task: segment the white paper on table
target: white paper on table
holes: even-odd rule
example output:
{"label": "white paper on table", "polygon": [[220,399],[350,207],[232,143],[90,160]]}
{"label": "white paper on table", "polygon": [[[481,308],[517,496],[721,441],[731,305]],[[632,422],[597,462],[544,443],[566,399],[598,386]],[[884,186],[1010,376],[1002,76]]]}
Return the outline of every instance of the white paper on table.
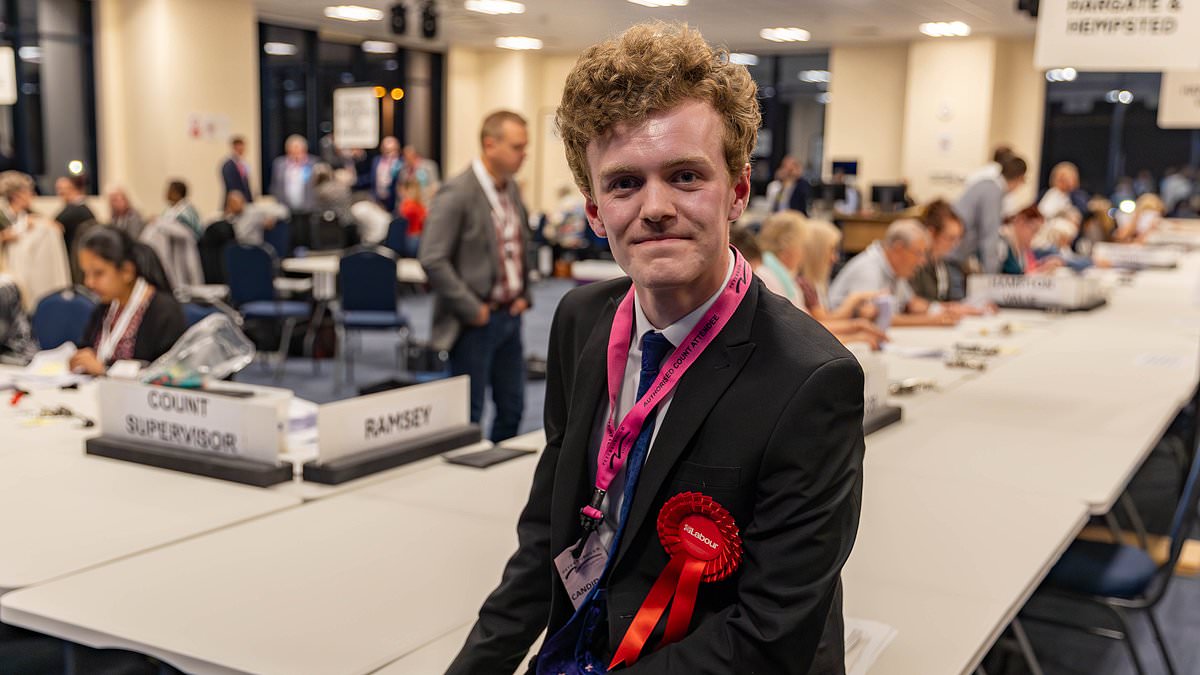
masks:
{"label": "white paper on table", "polygon": [[69,364],[71,358],[75,355],[77,348],[73,343],[67,342],[52,350],[41,351],[37,353],[23,371],[13,378],[23,383],[53,386],[63,386],[88,381],[88,376],[72,373]]}
{"label": "white paper on table", "polygon": [[845,643],[845,666],[847,675],[866,675],[870,668],[897,634],[896,629],[886,624],[874,621],[846,617],[844,621]]}
{"label": "white paper on table", "polygon": [[914,358],[943,358],[946,354],[945,348],[939,347],[923,347],[907,345],[899,345],[892,342],[883,343],[882,350],[884,353],[896,356]]}

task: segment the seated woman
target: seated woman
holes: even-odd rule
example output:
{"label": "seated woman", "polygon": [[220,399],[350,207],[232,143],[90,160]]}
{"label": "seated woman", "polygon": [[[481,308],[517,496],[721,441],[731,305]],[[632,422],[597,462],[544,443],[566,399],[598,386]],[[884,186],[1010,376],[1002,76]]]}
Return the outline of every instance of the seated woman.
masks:
{"label": "seated woman", "polygon": [[157,257],[149,247],[132,239],[125,231],[109,227],[98,227],[89,231],[80,241],[78,256],[85,284],[101,300],[88,321],[79,351],[72,357],[70,365],[73,371],[102,376],[114,361],[131,359],[152,362],[167,352],[184,333],[186,326],[182,308],[172,295],[171,287]]}
{"label": "seated woman", "polygon": [[[801,310],[812,314],[811,307],[820,305],[815,292],[811,288],[806,292],[799,283],[801,270],[805,261],[805,245],[806,227],[809,222],[797,211],[781,211],[770,216],[764,221],[758,237],[758,245],[762,252],[762,260],[755,270],[768,289],[784,297]],[[885,334],[872,323],[864,319],[827,317],[821,318],[813,316],[843,343],[856,342],[866,342],[875,350],[886,338]]]}
{"label": "seated woman", "polygon": [[1122,243],[1140,243],[1161,224],[1165,213],[1165,207],[1161,199],[1156,194],[1148,193],[1138,197],[1133,211],[1128,218],[1123,220],[1112,237],[1114,241]]}
{"label": "seated woman", "polygon": [[959,246],[964,228],[961,221],[947,201],[939,199],[927,205],[923,210],[920,221],[930,233],[931,243],[928,261],[915,272],[910,284],[916,295],[940,306],[942,310],[962,316],[977,316],[996,309],[992,306],[981,307],[962,303],[952,287],[950,265],[956,264],[945,259]]}
{"label": "seated woman", "polygon": [[833,264],[840,258],[839,248],[842,234],[832,223],[820,220],[805,220],[804,225],[804,261],[801,272],[797,277],[797,282],[806,298],[809,313],[820,321],[855,318],[874,319],[876,311],[873,301],[877,291],[867,291],[851,294],[836,308],[828,309],[828,293]]}
{"label": "seated woman", "polygon": [[1052,272],[1063,264],[1062,258],[1053,253],[1038,255],[1034,247],[1034,240],[1045,221],[1035,204],[1023,209],[1009,218],[1005,231],[1001,231],[1006,253],[1001,270],[1001,274],[1012,275],[1039,274]]}

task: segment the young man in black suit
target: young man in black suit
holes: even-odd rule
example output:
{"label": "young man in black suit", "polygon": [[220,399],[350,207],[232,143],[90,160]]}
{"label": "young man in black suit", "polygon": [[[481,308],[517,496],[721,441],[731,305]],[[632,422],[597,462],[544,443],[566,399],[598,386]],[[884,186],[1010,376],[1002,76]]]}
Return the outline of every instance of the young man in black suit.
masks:
{"label": "young man in black suit", "polygon": [[[614,257],[631,278],[589,285],[567,294],[558,309],[550,337],[545,413],[546,443],[518,529],[520,543],[449,674],[511,673],[543,629],[547,635],[531,673],[758,673],[766,675],[843,672],[839,574],[855,538],[861,502],[863,375],[855,359],[818,323],[763,287],[729,246],[729,224],[741,215],[750,194],[750,158],[760,117],[750,74],[685,26],[656,24],[634,26],[620,37],[585,50],[568,79],[558,114],[559,130],[592,228],[611,243]],[[656,579],[671,581],[681,554],[684,580],[697,559],[707,582],[692,587],[680,580],[668,615],[654,616]],[[706,546],[722,556],[710,560]]]}
{"label": "young man in black suit", "polygon": [[230,140],[231,154],[223,163],[220,170],[224,191],[222,199],[222,207],[224,207],[230,193],[235,191],[241,194],[246,203],[254,202],[253,192],[249,181],[249,166],[245,157],[246,147],[244,138],[240,136],[235,136]]}

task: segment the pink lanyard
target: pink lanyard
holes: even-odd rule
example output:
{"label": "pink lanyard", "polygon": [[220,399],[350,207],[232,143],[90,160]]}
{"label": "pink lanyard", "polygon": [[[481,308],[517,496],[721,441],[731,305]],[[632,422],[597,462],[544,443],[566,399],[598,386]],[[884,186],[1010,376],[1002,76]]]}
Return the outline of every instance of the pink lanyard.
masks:
{"label": "pink lanyard", "polygon": [[591,502],[581,510],[581,523],[585,531],[596,529],[605,517],[601,507],[610,484],[623,465],[646,420],[661,402],[671,394],[683,376],[726,325],[748,291],[750,276],[749,266],[738,250],[730,247],[735,258],[733,274],[718,298],[684,340],[669,356],[656,380],[618,425],[614,426],[617,409],[617,396],[622,387],[634,322],[634,288],[630,289],[617,309],[610,332],[607,354],[608,389],[610,412],[605,428],[604,440],[597,458],[596,480]]}

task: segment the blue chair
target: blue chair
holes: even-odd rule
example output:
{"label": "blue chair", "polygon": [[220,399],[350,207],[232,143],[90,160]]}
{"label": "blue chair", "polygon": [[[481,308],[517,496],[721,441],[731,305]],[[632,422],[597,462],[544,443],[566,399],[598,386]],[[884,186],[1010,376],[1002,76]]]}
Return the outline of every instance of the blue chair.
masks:
{"label": "blue chair", "polygon": [[83,340],[87,323],[97,303],[86,294],[71,287],[46,296],[38,302],[32,320],[32,329],[40,348],[44,350],[53,349],[67,342],[71,342],[77,345]]}
{"label": "blue chair", "polygon": [[185,319],[185,323],[188,329],[206,317],[219,311],[216,307],[202,305],[195,303],[189,302],[184,303],[182,307]]}
{"label": "blue chair", "polygon": [[287,258],[292,256],[292,247],[291,224],[288,219],[279,219],[272,228],[264,230],[263,235],[264,243],[269,244],[275,253],[282,258]]}
{"label": "blue chair", "polygon": [[1118,629],[1075,623],[1029,614],[1027,618],[1087,632],[1097,636],[1124,641],[1137,673],[1146,673],[1131,635],[1128,612],[1144,610],[1167,672],[1173,675],[1177,672],[1171,660],[1162,631],[1153,613],[1154,608],[1165,595],[1184,546],[1195,522],[1200,494],[1200,452],[1195,452],[1197,444],[1193,437],[1193,452],[1188,473],[1168,533],[1170,544],[1166,562],[1158,566],[1143,548],[1126,544],[1085,541],[1075,541],[1051,570],[1038,591],[1038,595],[1089,603],[1107,609],[1117,621]]}
{"label": "blue chair", "polygon": [[297,322],[310,317],[311,309],[307,302],[281,300],[277,294],[274,283],[278,270],[278,261],[269,247],[234,243],[225,248],[225,262],[231,302],[245,320],[259,320],[282,321],[281,341],[277,358],[276,379],[281,379],[293,330]]}
{"label": "blue chair", "polygon": [[398,257],[406,257],[409,252],[409,243],[408,231],[410,225],[408,219],[402,216],[398,216],[390,222],[388,229],[383,245],[394,252]]}
{"label": "blue chair", "polygon": [[[345,362],[348,382],[353,382],[353,363],[347,339],[348,331],[379,330],[396,331],[400,339],[397,345],[398,368],[402,367],[410,333],[408,320],[398,308],[397,293],[397,270],[396,255],[384,247],[357,247],[346,254],[340,259],[339,272],[340,299],[334,315],[338,346],[339,363]],[[341,382],[338,376],[334,382]]]}

